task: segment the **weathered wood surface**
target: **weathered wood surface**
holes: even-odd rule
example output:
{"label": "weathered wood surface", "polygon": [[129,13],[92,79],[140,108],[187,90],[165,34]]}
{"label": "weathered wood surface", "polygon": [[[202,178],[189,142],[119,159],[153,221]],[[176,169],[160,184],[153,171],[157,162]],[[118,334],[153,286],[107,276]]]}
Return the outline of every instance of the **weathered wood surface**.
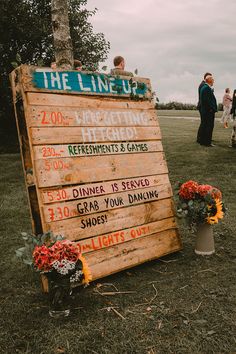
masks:
{"label": "weathered wood surface", "polygon": [[176,251],[180,249],[180,240],[177,234],[177,229],[171,229],[136,240],[124,243],[98,251],[86,254],[86,258],[91,268],[93,280],[131,267],[159,257]]}
{"label": "weathered wood surface", "polygon": [[171,198],[170,198],[133,206],[125,208],[116,209],[101,213],[97,213],[97,214],[62,220],[50,223],[45,223],[46,229],[63,235],[70,240],[78,240],[107,233],[148,223],[160,220],[174,216],[173,204]]}
{"label": "weathered wood surface", "polygon": [[132,154],[133,153],[146,153],[163,151],[163,149],[161,141],[137,141],[139,142],[119,143],[115,143],[95,144],[97,143],[89,144],[75,144],[53,145],[47,145],[33,146],[34,158],[35,160],[42,159],[46,159],[61,157],[91,156],[102,155]]}
{"label": "weathered wood surface", "polygon": [[147,127],[143,128],[139,127],[67,127],[66,129],[63,127],[58,127],[54,128],[31,128],[32,141],[33,145],[48,144],[65,144],[93,142],[101,142],[134,141],[153,140],[157,140],[161,138],[160,128],[156,127]]}
{"label": "weathered wood surface", "polygon": [[132,79],[133,83],[137,83],[135,87],[132,87],[132,83],[130,83],[130,77],[121,76],[117,77],[98,73],[93,73],[73,71],[59,71],[46,68],[38,68],[31,66],[22,65],[20,68],[22,77],[22,85],[25,92],[51,92],[58,93],[88,95],[109,96],[118,98],[123,97],[129,98],[132,93],[140,97],[151,98],[151,88],[149,79],[136,77]]}
{"label": "weathered wood surface", "polygon": [[53,106],[35,105],[29,107],[28,121],[27,122],[29,127],[35,127],[76,126],[152,126],[156,126],[158,125],[156,113],[154,109],[147,110],[141,109],[124,108],[123,101],[120,108],[121,109],[111,109],[105,106],[100,108],[80,108],[80,100],[78,100],[77,105],[72,109],[65,107],[61,107],[57,105]]}
{"label": "weathered wood surface", "polygon": [[162,175],[157,175],[141,177],[129,179],[113,180],[105,182],[76,185],[72,187],[68,187],[53,189],[49,188],[45,189],[39,189],[42,195],[42,199],[43,203],[54,203],[71,200],[76,200],[91,197],[109,194],[113,193],[114,194],[123,191],[130,191],[135,190],[144,189],[148,187],[153,187],[169,183],[169,179],[167,174]]}
{"label": "weathered wood surface", "polygon": [[37,160],[35,162],[35,170],[39,187],[45,187],[81,183],[85,183],[110,180],[115,179],[127,178],[158,174],[164,174],[168,172],[167,165],[163,155],[160,151],[155,153],[147,154],[137,154],[119,155],[119,160],[116,159],[116,155],[97,156],[89,157],[81,157]]}
{"label": "weathered wood surface", "polygon": [[[152,97],[149,79],[134,78],[140,83],[133,89],[127,78],[109,78],[91,73],[65,72],[41,68],[35,72],[35,67],[22,66],[15,71],[12,81],[14,102],[20,94],[23,101],[25,114],[17,118],[20,140],[26,142],[22,151],[23,165],[27,166],[25,173],[35,231],[39,233],[50,230],[78,243],[90,266],[94,279],[102,277],[172,252],[181,249],[181,243],[175,221],[171,187],[168,176],[168,171],[161,141],[161,133],[153,102],[146,99]],[[131,99],[131,94],[138,95],[145,100],[136,101]],[[30,167],[26,164],[30,161]]]}
{"label": "weathered wood surface", "polygon": [[123,110],[139,110],[143,111],[145,110],[148,115],[149,111],[153,114],[155,112],[153,102],[147,101],[120,100],[119,99],[104,97],[102,99],[95,96],[88,97],[84,97],[79,95],[78,96],[49,93],[51,94],[45,93],[27,92],[27,104],[32,107],[33,106],[49,106],[56,107],[62,109],[66,111],[69,109],[92,110]]}
{"label": "weathered wood surface", "polygon": [[120,192],[115,195],[111,194],[104,196],[88,198],[84,200],[65,202],[56,203],[52,205],[46,206],[43,207],[44,218],[46,222],[52,222],[56,221],[80,216],[85,215],[93,214],[99,212],[107,211],[118,208],[124,208],[133,205],[145,203],[152,201],[164,199],[172,196],[172,192],[170,184],[153,187],[149,187],[144,190],[138,191]]}
{"label": "weathered wood surface", "polygon": [[90,238],[85,239],[77,242],[79,246],[80,250],[83,254],[114,246],[115,245],[149,236],[149,235],[172,229],[176,229],[177,227],[174,217],[162,220],[142,225],[118,231],[105,234]]}

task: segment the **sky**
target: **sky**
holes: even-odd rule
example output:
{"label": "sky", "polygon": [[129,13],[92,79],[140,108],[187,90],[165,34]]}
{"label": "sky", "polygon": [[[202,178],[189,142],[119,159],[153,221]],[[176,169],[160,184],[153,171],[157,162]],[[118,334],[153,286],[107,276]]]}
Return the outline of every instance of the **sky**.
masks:
{"label": "sky", "polygon": [[90,19],[95,31],[104,33],[106,39],[110,41],[111,47],[108,59],[103,65],[107,65],[109,69],[113,67],[113,58],[117,55],[124,56],[126,63],[126,70],[131,71],[138,69],[138,76],[150,78],[153,90],[161,102],[177,101],[185,103],[197,103],[197,89],[205,72],[211,72],[215,79],[214,89],[218,102],[221,102],[226,87],[236,90],[236,22],[235,18],[236,12],[236,0],[121,0],[117,1],[107,0],[88,0],[86,8],[91,9],[98,8],[97,13]]}

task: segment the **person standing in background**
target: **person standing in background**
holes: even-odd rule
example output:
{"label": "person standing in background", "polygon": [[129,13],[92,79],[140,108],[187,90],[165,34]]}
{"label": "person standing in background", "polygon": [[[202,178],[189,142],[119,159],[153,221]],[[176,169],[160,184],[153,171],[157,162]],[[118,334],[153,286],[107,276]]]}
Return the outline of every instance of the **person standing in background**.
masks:
{"label": "person standing in background", "polygon": [[222,123],[224,123],[224,128],[228,128],[229,120],[230,122],[230,115],[232,103],[232,99],[230,94],[230,90],[231,89],[227,88],[225,89],[225,93],[223,97],[223,114],[221,120]]}
{"label": "person standing in background", "polygon": [[217,111],[217,102],[215,97],[213,88],[214,80],[213,76],[208,74],[205,78],[205,84],[201,87],[200,92],[200,108],[202,123],[202,130],[200,136],[200,141],[199,139],[200,145],[201,145],[209,147],[213,147],[212,140],[212,135],[214,127],[215,114]]}
{"label": "person standing in background", "polygon": [[236,118],[235,120],[236,114],[236,90],[234,90],[232,100],[232,107],[230,112],[232,116],[233,120],[233,125],[231,135],[231,143],[230,147],[232,147],[236,148]]}
{"label": "person standing in background", "polygon": [[206,82],[205,80],[208,75],[212,75],[212,74],[208,72],[204,74],[204,78],[200,84],[198,88],[198,101],[197,108],[199,112],[200,116],[200,124],[197,135],[197,142],[200,143],[200,138],[202,134],[202,118],[201,114],[200,97],[200,91],[203,86]]}
{"label": "person standing in background", "polygon": [[110,70],[111,75],[118,75],[129,76],[133,77],[134,76],[132,72],[125,71],[125,59],[121,56],[116,56],[113,60],[114,68]]}

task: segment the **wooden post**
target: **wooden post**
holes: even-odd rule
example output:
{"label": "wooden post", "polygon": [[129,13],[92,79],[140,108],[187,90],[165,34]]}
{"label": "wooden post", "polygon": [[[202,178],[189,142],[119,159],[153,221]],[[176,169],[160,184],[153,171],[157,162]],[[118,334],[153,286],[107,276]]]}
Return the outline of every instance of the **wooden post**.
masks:
{"label": "wooden post", "polygon": [[54,50],[57,67],[65,70],[69,70],[73,68],[73,51],[72,42],[70,34],[69,20],[68,15],[68,4],[67,0],[52,0],[51,3],[52,25],[54,42]]}

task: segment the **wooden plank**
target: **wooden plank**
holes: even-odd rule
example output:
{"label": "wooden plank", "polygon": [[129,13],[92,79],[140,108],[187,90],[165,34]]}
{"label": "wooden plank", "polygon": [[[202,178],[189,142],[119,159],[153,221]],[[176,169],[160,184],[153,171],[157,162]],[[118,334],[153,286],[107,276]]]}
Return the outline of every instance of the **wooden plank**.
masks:
{"label": "wooden plank", "polygon": [[104,196],[88,198],[85,200],[64,202],[60,203],[56,203],[52,205],[47,205],[42,207],[45,221],[50,222],[72,218],[84,215],[95,214],[93,213],[108,211],[114,209],[120,208],[124,208],[129,206],[134,205],[145,203],[156,200],[164,199],[172,196],[172,190],[169,184],[165,184],[158,186],[154,187],[150,187],[136,191],[122,192],[116,194],[115,196],[112,194]]}
{"label": "wooden plank", "polygon": [[132,141],[155,140],[161,139],[160,127],[66,127],[68,128],[60,127],[55,127],[53,128],[30,128],[31,132],[32,144],[34,145],[51,144],[67,144],[93,142],[101,142]]}
{"label": "wooden plank", "polygon": [[110,233],[101,235],[95,237],[82,240],[77,243],[82,254],[87,254],[87,253],[95,251],[109,247],[122,243],[148,236],[155,233],[175,228],[177,228],[176,221],[175,223],[175,218],[168,218],[162,220],[122,230],[115,232]]}
{"label": "wooden plank", "polygon": [[88,144],[74,144],[52,145],[43,145],[33,147],[34,157],[35,160],[40,159],[47,159],[59,157],[69,157],[84,156],[111,155],[124,154],[141,153],[145,153],[163,151],[163,149],[161,141],[149,141],[151,142],[143,141],[137,142],[122,143]]}
{"label": "wooden plank", "polygon": [[181,243],[176,229],[171,229],[139,239],[117,245],[98,251],[86,254],[86,258],[91,270],[93,280],[97,279],[134,266],[157,258],[166,254],[181,250]]}
{"label": "wooden plank", "polygon": [[167,174],[162,175],[158,175],[141,177],[128,179],[114,180],[106,182],[84,184],[80,185],[75,185],[72,187],[66,187],[54,189],[49,188],[41,190],[40,191],[43,203],[47,204],[64,201],[71,200],[76,200],[84,198],[97,196],[125,191],[137,190],[142,188],[152,187],[160,185],[169,183],[169,179]]}
{"label": "wooden plank", "polygon": [[118,109],[110,109],[105,108],[101,109],[97,108],[81,108],[79,105],[73,109],[65,107],[51,106],[29,106],[27,117],[27,122],[29,127],[44,127],[67,126],[155,126],[158,124],[157,119],[156,110],[152,109],[148,110],[128,109],[127,106],[124,110],[122,103],[122,108]]}
{"label": "wooden plank", "polygon": [[45,224],[45,229],[53,231],[56,234],[60,234],[71,240],[78,240],[124,229],[137,226],[156,221],[171,217],[174,215],[173,201],[169,198],[153,202],[133,206],[126,208],[115,209],[104,213],[97,213],[96,216],[86,216],[63,220]]}
{"label": "wooden plank", "polygon": [[146,110],[144,111],[151,110],[153,113],[154,107],[154,103],[150,101],[136,101],[124,100],[104,97],[100,98],[96,97],[87,97],[70,95],[66,95],[50,93],[51,94],[46,93],[26,92],[27,101],[29,106],[50,106],[65,109],[78,109],[78,108],[82,109],[113,110]]}
{"label": "wooden plank", "polygon": [[108,74],[104,74],[92,72],[65,71],[53,70],[49,68],[39,68],[31,66],[21,65],[21,71],[23,79],[22,84],[25,92],[29,91],[62,93],[69,94],[92,95],[131,98],[131,94],[143,98],[151,98],[151,88],[149,79],[134,77],[133,78],[122,76],[112,76]]}
{"label": "wooden plank", "polygon": [[145,175],[164,174],[168,172],[166,162],[164,159],[163,153],[159,152],[154,153],[142,154],[118,155],[120,156],[113,155],[90,157],[63,158],[55,159],[35,160],[35,170],[39,187],[44,187],[82,183],[94,182],[125,178],[137,177]]}

